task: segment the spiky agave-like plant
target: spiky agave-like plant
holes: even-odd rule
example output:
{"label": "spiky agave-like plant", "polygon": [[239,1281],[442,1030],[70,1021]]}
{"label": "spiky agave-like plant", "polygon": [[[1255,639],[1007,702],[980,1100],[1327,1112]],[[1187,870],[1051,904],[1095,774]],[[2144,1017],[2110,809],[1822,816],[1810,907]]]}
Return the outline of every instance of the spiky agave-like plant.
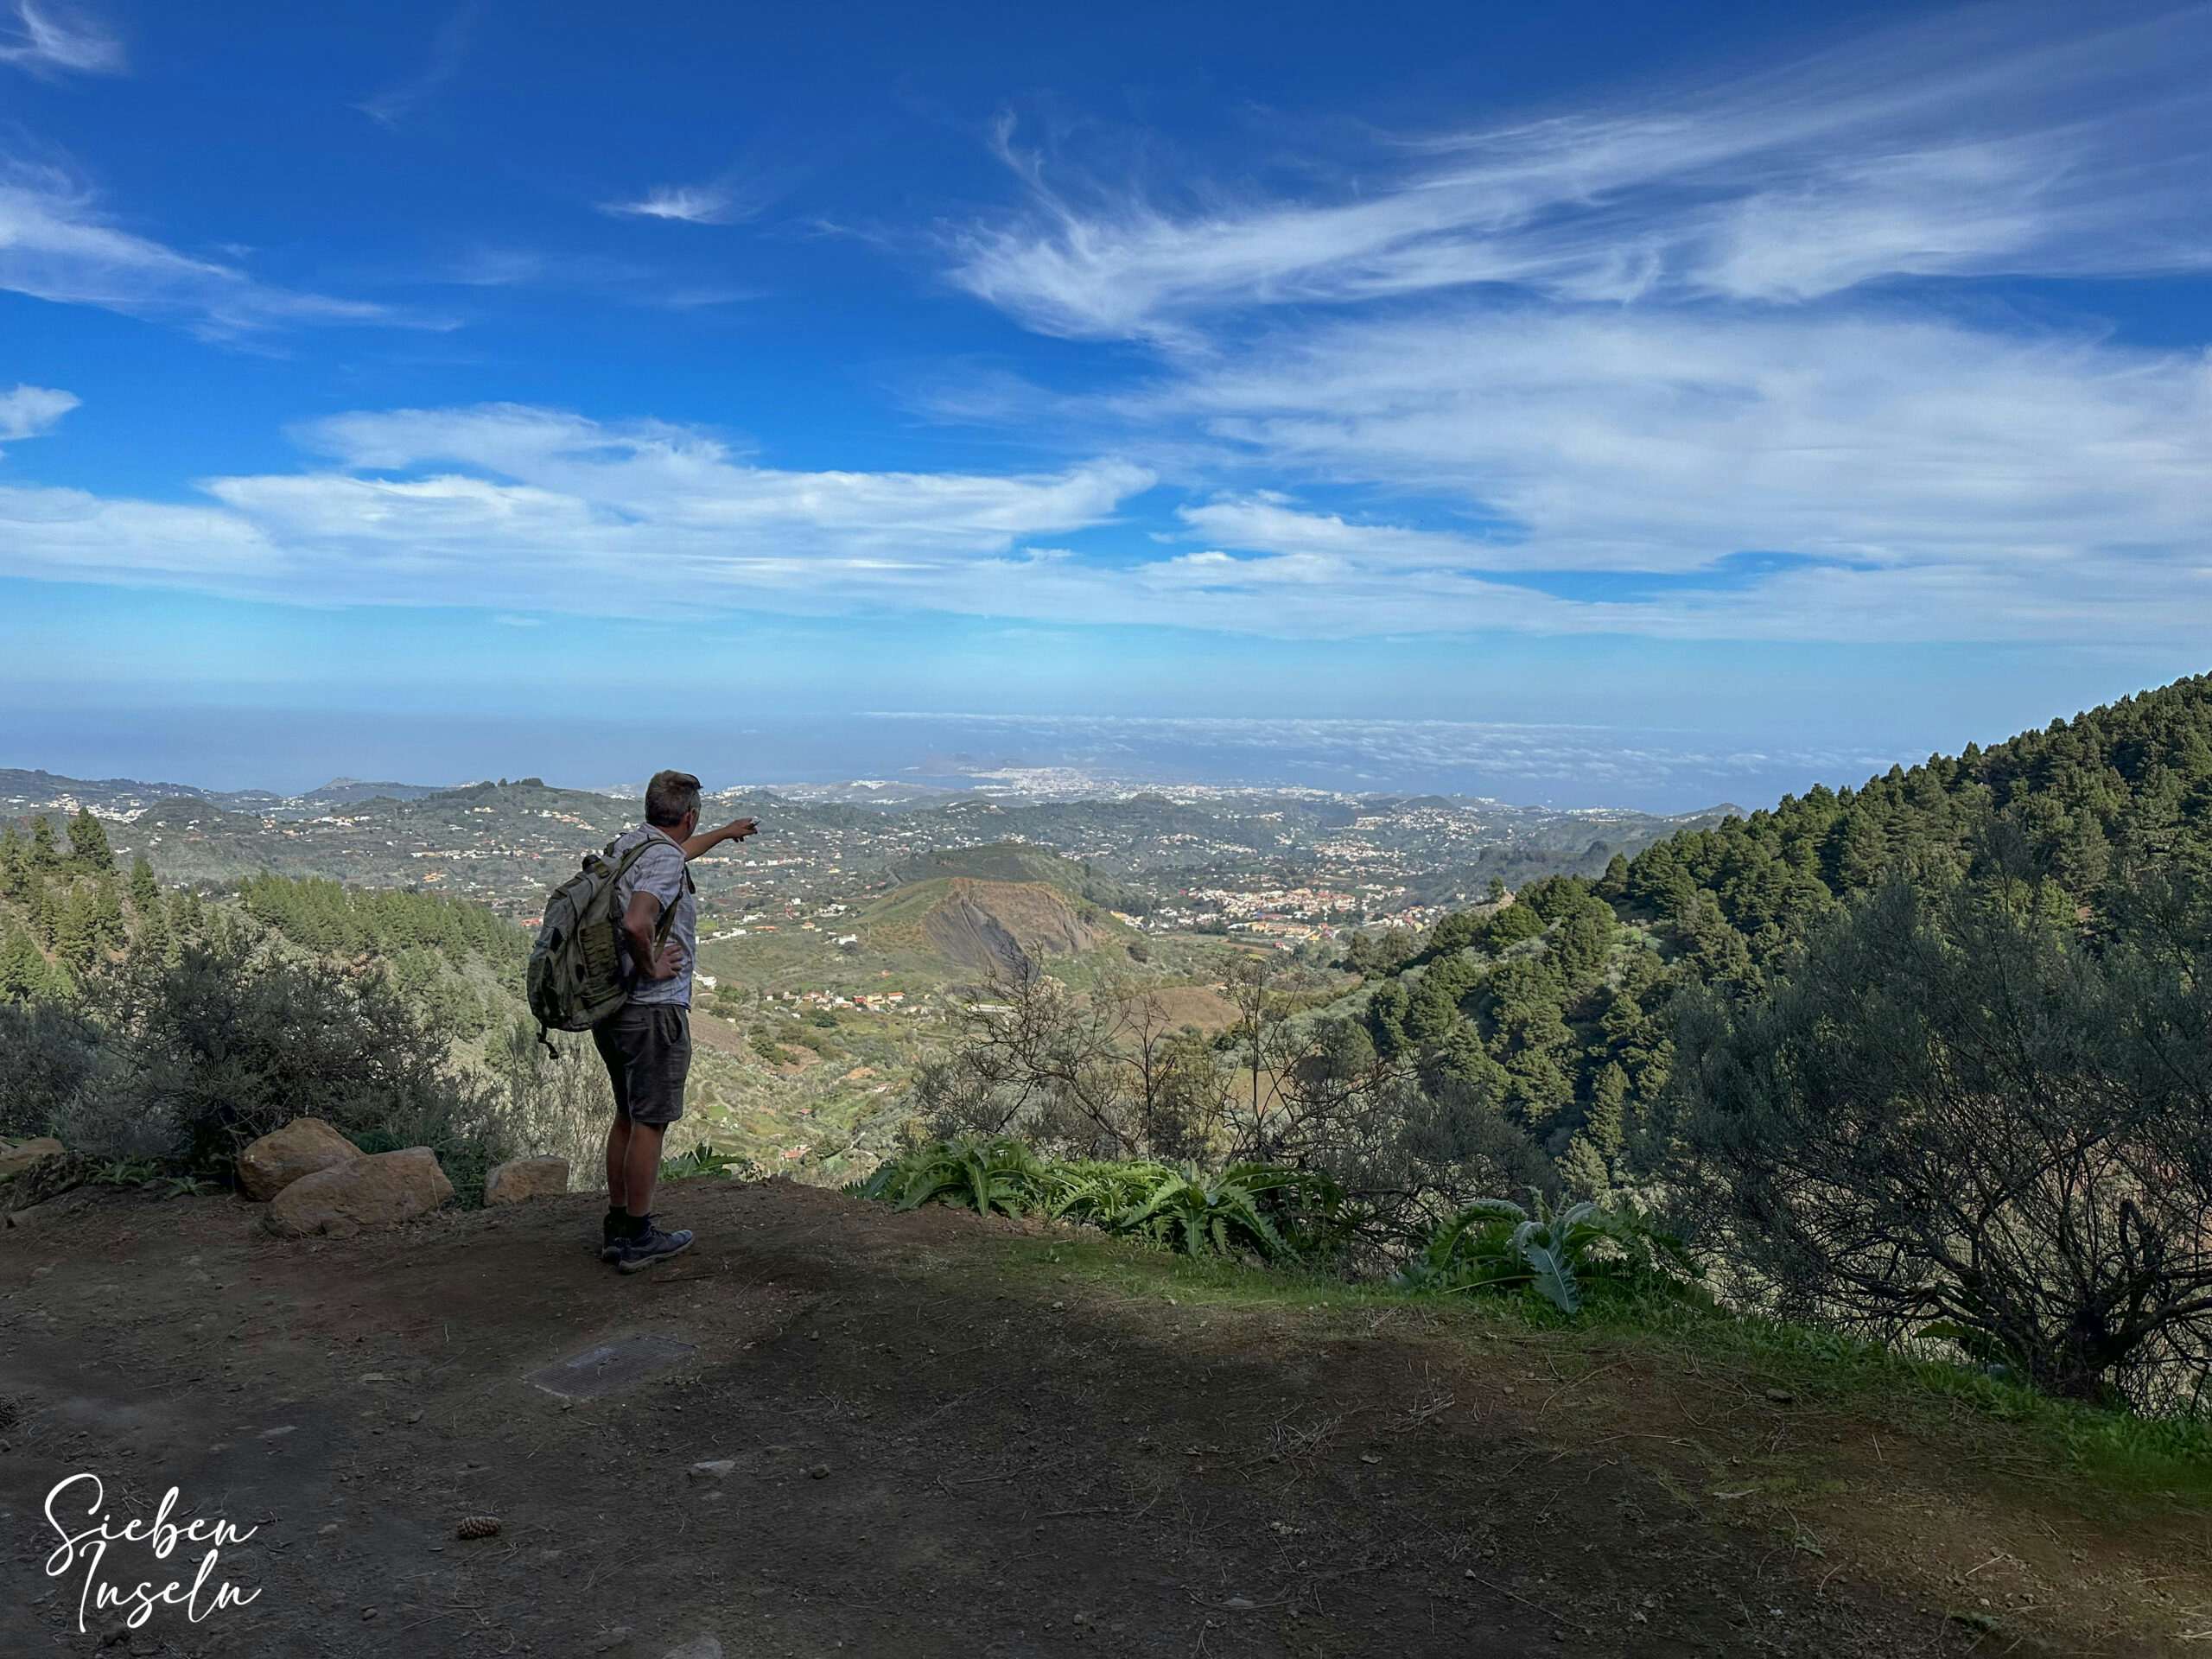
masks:
{"label": "spiky agave-like plant", "polygon": [[933,1200],[988,1215],[995,1211],[1014,1217],[1033,1207],[1046,1174],[1045,1166],[1025,1144],[1010,1137],[988,1138],[967,1136],[921,1147],[894,1164],[886,1165],[861,1186],[863,1196],[891,1198],[898,1210],[912,1210]]}
{"label": "spiky agave-like plant", "polygon": [[1166,1173],[1141,1206],[1123,1215],[1119,1230],[1153,1238],[1193,1256],[1234,1254],[1241,1240],[1267,1256],[1291,1255],[1290,1247],[1263,1208],[1258,1179],[1266,1173],[1264,1166],[1240,1166],[1210,1174],[1188,1165]]}
{"label": "spiky agave-like plant", "polygon": [[1609,1209],[1586,1198],[1554,1209],[1540,1191],[1531,1190],[1529,1209],[1503,1199],[1480,1199],[1440,1227],[1421,1254],[1402,1268],[1393,1281],[1402,1288],[1473,1292],[1530,1289],[1563,1313],[1573,1316],[1583,1305],[1585,1282],[1675,1284],[1695,1273],[1678,1239],[1654,1231],[1633,1210]]}
{"label": "spiky agave-like plant", "polygon": [[1042,1212],[1052,1218],[1071,1220],[1114,1231],[1126,1215],[1141,1207],[1163,1179],[1173,1173],[1168,1166],[1151,1161],[1076,1160],[1048,1164],[1041,1185]]}

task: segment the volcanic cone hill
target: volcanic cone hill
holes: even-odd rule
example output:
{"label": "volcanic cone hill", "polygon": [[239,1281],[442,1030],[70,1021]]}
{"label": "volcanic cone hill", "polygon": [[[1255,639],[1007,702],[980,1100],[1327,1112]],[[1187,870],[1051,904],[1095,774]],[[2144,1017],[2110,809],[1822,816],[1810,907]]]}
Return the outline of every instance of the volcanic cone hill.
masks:
{"label": "volcanic cone hill", "polygon": [[1001,881],[955,876],[906,884],[861,913],[858,930],[877,944],[925,949],[973,973],[1033,976],[1052,957],[1079,955],[1102,946],[1123,929],[1095,906],[1071,899],[1057,887],[1043,882]]}

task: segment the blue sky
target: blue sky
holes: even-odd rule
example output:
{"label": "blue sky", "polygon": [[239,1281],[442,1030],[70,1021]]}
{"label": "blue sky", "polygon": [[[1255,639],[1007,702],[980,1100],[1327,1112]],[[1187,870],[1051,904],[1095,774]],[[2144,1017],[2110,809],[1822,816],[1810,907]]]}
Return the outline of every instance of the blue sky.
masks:
{"label": "blue sky", "polygon": [[721,779],[880,773],[939,751],[1456,788],[1573,804],[1748,801],[2010,731],[2205,666],[2212,582],[2212,9],[1773,6],[867,8],[839,13],[474,3],[339,9],[0,0],[0,763],[297,787],[332,773],[627,779],[675,747]]}

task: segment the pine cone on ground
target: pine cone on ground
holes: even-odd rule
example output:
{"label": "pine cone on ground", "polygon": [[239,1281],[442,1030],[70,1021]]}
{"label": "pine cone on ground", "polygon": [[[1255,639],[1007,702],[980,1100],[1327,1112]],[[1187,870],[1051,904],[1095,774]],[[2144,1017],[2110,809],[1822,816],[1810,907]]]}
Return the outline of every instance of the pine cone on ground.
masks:
{"label": "pine cone on ground", "polygon": [[471,1516],[460,1520],[455,1532],[459,1538],[466,1540],[480,1539],[496,1535],[501,1530],[501,1523],[498,1518],[489,1516]]}

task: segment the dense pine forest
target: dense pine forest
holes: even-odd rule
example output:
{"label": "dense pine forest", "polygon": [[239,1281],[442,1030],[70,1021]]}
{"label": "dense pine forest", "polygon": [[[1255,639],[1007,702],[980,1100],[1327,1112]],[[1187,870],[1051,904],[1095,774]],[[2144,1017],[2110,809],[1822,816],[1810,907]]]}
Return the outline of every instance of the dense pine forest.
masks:
{"label": "dense pine forest", "polygon": [[2092,946],[2139,924],[2148,887],[2202,880],[2212,867],[2212,675],[2180,682],[1983,749],[1975,747],[1837,791],[1821,786],[1773,808],[1661,841],[1593,880],[1558,877],[1525,886],[1510,906],[1452,916],[1393,966],[1367,1008],[1366,1028],[1384,1055],[1406,1055],[1478,1090],[1557,1157],[1569,1185],[1592,1192],[1654,1169],[1668,1148],[1654,1135],[1675,1056],[1670,1007],[1691,987],[1757,995],[1846,901],[1899,880],[1930,893],[1964,883],[2015,894]]}

